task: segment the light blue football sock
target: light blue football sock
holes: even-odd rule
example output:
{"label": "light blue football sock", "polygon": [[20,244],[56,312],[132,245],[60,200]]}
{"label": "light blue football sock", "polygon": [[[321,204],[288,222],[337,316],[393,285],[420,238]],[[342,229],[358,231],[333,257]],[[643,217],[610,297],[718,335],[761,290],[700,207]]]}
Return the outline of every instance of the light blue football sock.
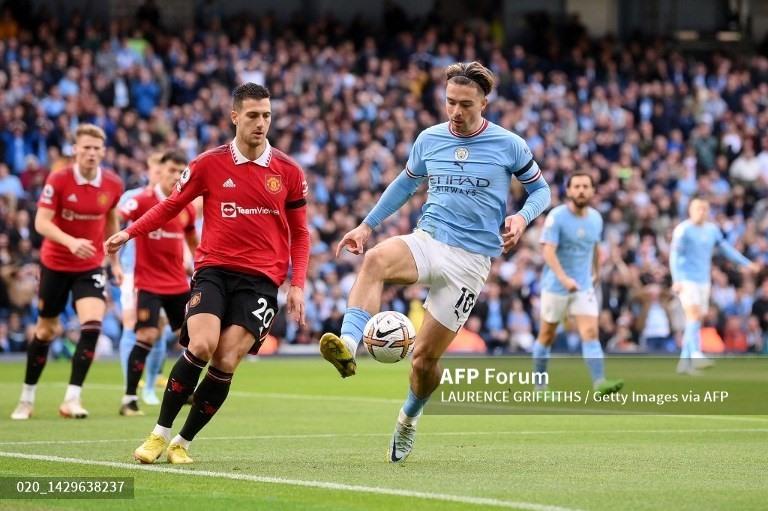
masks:
{"label": "light blue football sock", "polygon": [[686,321],[683,337],[681,355],[681,359],[689,359],[694,353],[700,349],[700,341],[701,321]]}
{"label": "light blue football sock", "polygon": [[173,333],[167,324],[160,337],[155,343],[146,360],[145,373],[145,389],[154,389],[157,378],[161,371],[167,354],[167,350],[168,342],[174,337]]}
{"label": "light blue football sock", "polygon": [[545,346],[538,341],[533,344],[532,353],[534,364],[534,371],[540,373],[546,373],[551,350],[550,346]]}
{"label": "light blue football sock", "polygon": [[124,384],[127,380],[127,372],[128,360],[131,352],[136,343],[136,338],[135,331],[132,329],[124,328],[120,338],[118,347],[119,355],[124,381]]}
{"label": "light blue football sock", "polygon": [[582,354],[586,364],[589,369],[593,383],[604,380],[604,354],[599,340],[582,341]]}
{"label": "light blue football sock", "polygon": [[349,307],[345,312],[340,332],[342,337],[349,341],[353,341],[355,348],[358,346],[362,339],[365,326],[372,317],[370,313],[363,309],[354,307]]}
{"label": "light blue football sock", "polygon": [[404,404],[402,408],[403,413],[408,417],[413,418],[418,417],[421,413],[423,409],[429,398],[429,395],[425,398],[420,398],[416,396],[410,388],[409,389],[408,395]]}

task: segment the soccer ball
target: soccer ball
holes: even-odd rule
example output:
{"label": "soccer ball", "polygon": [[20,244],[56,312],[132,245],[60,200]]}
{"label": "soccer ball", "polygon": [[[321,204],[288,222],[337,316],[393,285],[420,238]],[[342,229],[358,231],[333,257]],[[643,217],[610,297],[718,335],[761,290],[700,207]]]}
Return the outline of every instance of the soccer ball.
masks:
{"label": "soccer ball", "polygon": [[368,351],[375,360],[384,363],[395,363],[407,357],[413,350],[415,338],[415,328],[409,318],[402,314],[394,311],[384,311],[373,316],[365,325],[363,340]]}

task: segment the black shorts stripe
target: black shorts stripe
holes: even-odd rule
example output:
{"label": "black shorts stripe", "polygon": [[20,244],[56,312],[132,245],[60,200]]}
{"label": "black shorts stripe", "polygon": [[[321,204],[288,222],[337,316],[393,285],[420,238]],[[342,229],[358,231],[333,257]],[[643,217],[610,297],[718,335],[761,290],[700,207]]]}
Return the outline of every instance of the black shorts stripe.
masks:
{"label": "black shorts stripe", "polygon": [[532,158],[525,166],[518,170],[514,172],[513,173],[514,176],[518,178],[524,174],[531,168],[534,163],[534,159]]}
{"label": "black shorts stripe", "polygon": [[286,203],[286,209],[295,209],[299,208],[303,206],[307,203],[305,198],[303,198],[298,200],[289,202]]}

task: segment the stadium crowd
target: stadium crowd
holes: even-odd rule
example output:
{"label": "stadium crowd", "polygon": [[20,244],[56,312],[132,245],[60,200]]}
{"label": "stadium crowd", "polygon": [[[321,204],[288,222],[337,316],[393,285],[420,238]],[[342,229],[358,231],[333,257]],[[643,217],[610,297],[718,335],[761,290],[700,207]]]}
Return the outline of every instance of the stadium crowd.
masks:
{"label": "stadium crowd", "polygon": [[[240,82],[265,84],[272,91],[273,119],[270,142],[293,157],[305,169],[310,189],[309,221],[313,244],[307,287],[307,329],[277,321],[272,332],[288,343],[316,343],[321,331],[337,331],[360,258],[350,254],[334,259],[334,244],[366,215],[388,183],[401,171],[413,140],[422,129],[443,120],[443,67],[457,60],[481,60],[497,74],[498,83],[485,117],[524,136],[551,187],[555,206],[562,201],[565,176],[578,169],[593,173],[598,183],[595,205],[605,219],[600,281],[602,304],[600,338],[609,351],[676,350],[675,339],[682,327],[682,314],[670,290],[668,259],[672,228],[686,216],[687,203],[695,193],[706,196],[727,238],[749,257],[768,264],[768,60],[764,55],[713,53],[700,55],[678,51],[661,40],[592,39],[576,22],[549,26],[518,41],[506,40],[500,23],[471,20],[445,28],[430,19],[405,25],[401,12],[389,11],[379,27],[339,23],[327,17],[308,23],[298,18],[285,23],[268,16],[224,20],[205,11],[196,30],[164,31],[158,12],[144,8],[137,17],[99,25],[78,12],[65,21],[40,14],[14,12],[10,3],[0,17],[0,351],[23,351],[34,321],[39,236],[34,231],[35,204],[47,176],[70,161],[73,130],[80,121],[101,125],[108,137],[105,165],[117,171],[129,188],[144,186],[147,155],[159,148],[179,147],[189,158],[232,139],[230,92]],[[489,281],[466,328],[480,334],[490,352],[528,350],[537,332],[541,258],[538,240],[544,217],[531,226],[515,252],[495,260]],[[762,351],[768,331],[768,278],[746,279],[730,265],[719,260],[713,275],[712,304],[706,323],[717,328],[729,351]],[[423,190],[375,233],[375,240],[411,231],[425,195]],[[383,307],[418,316],[423,290],[415,287],[386,289]],[[119,306],[115,288],[103,332],[115,343],[120,336]],[[565,328],[558,346],[575,350],[575,337]],[[522,204],[522,187],[517,186],[510,209]]]}

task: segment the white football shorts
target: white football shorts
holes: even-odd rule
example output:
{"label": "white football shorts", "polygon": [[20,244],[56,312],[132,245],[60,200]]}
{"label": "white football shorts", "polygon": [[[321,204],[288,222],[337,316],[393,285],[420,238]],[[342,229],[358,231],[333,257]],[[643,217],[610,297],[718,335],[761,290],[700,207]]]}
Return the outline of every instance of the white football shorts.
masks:
{"label": "white football shorts", "polygon": [[709,306],[711,289],[711,285],[708,283],[699,283],[691,281],[680,281],[681,289],[678,295],[683,308],[687,308],[698,305],[700,309],[701,313],[707,313]]}
{"label": "white football shorts", "polygon": [[490,272],[491,262],[490,257],[472,252],[437,241],[424,231],[417,229],[411,234],[399,236],[408,246],[414,258],[418,272],[418,283],[429,286],[429,292],[424,304],[427,310],[440,324],[453,331],[458,331],[467,320]]}
{"label": "white football shorts", "polygon": [[590,316],[597,317],[599,314],[599,306],[594,288],[591,288],[566,294],[559,294],[543,291],[541,295],[541,319],[549,323],[559,323],[569,316]]}

